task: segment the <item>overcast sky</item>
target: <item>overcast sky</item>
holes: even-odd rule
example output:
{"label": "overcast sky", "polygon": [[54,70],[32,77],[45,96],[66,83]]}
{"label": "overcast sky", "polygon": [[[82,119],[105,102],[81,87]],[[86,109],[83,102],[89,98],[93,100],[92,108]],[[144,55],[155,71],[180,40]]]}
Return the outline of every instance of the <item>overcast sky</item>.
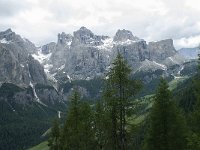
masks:
{"label": "overcast sky", "polygon": [[22,36],[27,38],[39,46],[46,43],[57,40],[57,34],[63,31],[67,33],[73,33],[73,31],[78,30],[82,25],[92,30],[96,34],[114,36],[118,28],[119,29],[126,29],[131,30],[133,34],[148,41],[156,41],[168,38],[172,38],[177,49],[181,47],[192,47],[197,46],[200,41],[200,0],[0,0],[0,32],[9,28]]}

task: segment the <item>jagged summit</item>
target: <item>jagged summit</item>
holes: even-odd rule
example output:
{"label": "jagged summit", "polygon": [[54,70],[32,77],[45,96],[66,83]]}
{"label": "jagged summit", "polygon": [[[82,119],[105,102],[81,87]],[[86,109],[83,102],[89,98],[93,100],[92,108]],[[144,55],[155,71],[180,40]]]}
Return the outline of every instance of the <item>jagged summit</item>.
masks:
{"label": "jagged summit", "polygon": [[58,35],[58,44],[67,44],[72,41],[72,37],[73,38],[71,34],[67,34],[64,32],[60,33]]}
{"label": "jagged summit", "polygon": [[147,43],[146,41],[134,36],[132,32],[126,29],[118,30],[113,38],[107,36],[95,35],[92,31],[85,27],[81,27],[81,28],[73,32],[73,36],[69,34],[63,32],[58,35],[58,42],[48,44],[42,47],[42,53],[48,58],[44,61],[42,61],[45,69],[49,74],[55,77],[64,76],[68,76],[72,79],[88,79],[103,75],[110,66],[113,60],[118,52],[122,54],[128,62],[131,67],[135,69],[135,71],[140,70],[155,70],[160,69],[165,71],[166,70],[165,66],[172,66],[176,64],[179,65],[183,63],[182,58],[177,57],[177,52],[174,47],[172,39],[168,39],[155,42],[151,42]]}
{"label": "jagged summit", "polygon": [[0,39],[2,40],[3,39],[7,41],[9,41],[19,38],[19,36],[14,33],[16,32],[13,32],[10,28],[4,31],[0,32]]}
{"label": "jagged summit", "polygon": [[6,29],[8,30],[2,31],[1,30],[0,35],[4,35],[2,34],[6,35],[4,34],[9,34],[13,32],[11,29],[11,28]]}
{"label": "jagged summit", "polygon": [[99,45],[103,44],[101,40],[105,38],[104,36],[95,35],[93,32],[85,27],[81,27],[79,30],[75,31],[73,35],[74,35],[74,37],[72,43],[73,46],[83,44],[88,44],[96,46]]}
{"label": "jagged summit", "polygon": [[140,39],[139,38],[135,36],[133,36],[132,32],[128,30],[122,29],[124,30],[120,30],[120,28],[116,33],[113,40],[116,41],[123,41],[121,42],[125,41],[130,40],[136,41]]}
{"label": "jagged summit", "polygon": [[93,32],[85,27],[81,27],[80,29],[74,32],[74,37],[77,38],[81,40],[85,38],[85,39],[88,38],[94,38],[94,33],[91,33]]}
{"label": "jagged summit", "polygon": [[8,29],[4,31],[0,32],[0,42],[1,44],[5,44],[9,45],[9,44],[13,45],[13,47],[19,46],[20,47],[21,47],[25,54],[27,52],[32,54],[36,52],[37,50],[34,44],[27,39],[26,38],[22,38],[19,34],[17,34],[9,28],[10,29]]}

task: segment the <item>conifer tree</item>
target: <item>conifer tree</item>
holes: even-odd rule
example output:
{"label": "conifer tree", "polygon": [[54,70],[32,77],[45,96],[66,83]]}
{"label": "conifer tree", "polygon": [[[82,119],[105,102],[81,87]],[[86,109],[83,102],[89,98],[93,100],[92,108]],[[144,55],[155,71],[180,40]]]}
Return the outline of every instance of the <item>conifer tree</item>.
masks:
{"label": "conifer tree", "polygon": [[48,141],[48,145],[50,149],[51,150],[59,150],[60,148],[60,131],[59,124],[57,119],[55,119],[53,123],[53,125],[51,129],[50,136]]}
{"label": "conifer tree", "polygon": [[198,68],[197,75],[196,75],[194,80],[193,81],[195,91],[194,92],[195,97],[196,101],[193,108],[193,113],[192,111],[191,116],[189,120],[189,124],[191,129],[191,131],[190,135],[188,139],[188,149],[193,150],[200,149],[200,56],[199,54],[198,64]]}
{"label": "conifer tree", "polygon": [[155,96],[155,101],[152,108],[150,115],[150,126],[148,132],[146,136],[144,148],[146,150],[175,150],[179,149],[182,150],[186,149],[186,131],[187,133],[185,122],[183,117],[178,109],[172,100],[171,92],[169,91],[168,86],[166,81],[162,78]]}
{"label": "conifer tree", "polygon": [[95,128],[95,135],[97,143],[97,150],[110,149],[111,149],[112,145],[111,142],[110,137],[112,129],[111,123],[109,117],[110,117],[107,113],[105,106],[102,100],[101,100],[97,102],[95,106],[94,118]]}
{"label": "conifer tree", "polygon": [[105,114],[104,116],[103,104],[99,101],[98,101],[95,106],[94,120],[95,122],[95,135],[97,139],[97,143],[98,145],[97,149],[101,150],[101,148],[102,150],[105,144],[105,142],[104,142],[106,138],[105,139],[104,133],[105,135],[105,131],[104,124],[105,124],[104,120]]}
{"label": "conifer tree", "polygon": [[131,108],[131,102],[133,98],[138,91],[139,88],[138,83],[130,78],[131,72],[131,70],[127,63],[124,59],[119,53],[114,61],[113,65],[108,74],[107,89],[106,87],[105,96],[105,100],[107,104],[109,113],[110,111],[110,115],[112,127],[112,138],[113,148],[114,150],[118,149],[123,150],[127,149],[127,137],[126,139],[127,132],[126,134],[127,123],[126,119],[129,108]]}
{"label": "conifer tree", "polygon": [[63,129],[61,142],[62,148],[63,150],[67,150],[71,148],[71,149],[78,150],[80,147],[80,143],[79,145],[80,139],[79,127],[80,113],[80,95],[77,90],[75,90],[72,95],[70,103],[69,109],[66,120],[64,125],[64,129]]}
{"label": "conifer tree", "polygon": [[90,107],[89,104],[81,102],[79,92],[76,90],[75,90],[71,98],[71,102],[67,116],[66,123],[65,121],[63,132],[61,141],[62,149],[65,150],[72,150],[70,149],[77,150],[93,150],[95,145],[93,144],[95,144],[94,140],[95,140],[93,128],[93,115]]}

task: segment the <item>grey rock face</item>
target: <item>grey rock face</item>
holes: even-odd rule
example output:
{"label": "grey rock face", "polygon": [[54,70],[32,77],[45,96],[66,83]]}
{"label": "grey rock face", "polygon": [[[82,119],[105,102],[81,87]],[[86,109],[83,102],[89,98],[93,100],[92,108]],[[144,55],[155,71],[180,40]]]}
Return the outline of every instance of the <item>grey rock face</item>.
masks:
{"label": "grey rock face", "polygon": [[41,82],[43,83],[47,83],[46,76],[43,69],[42,65],[38,62],[32,58],[30,59],[29,55],[33,53],[37,52],[37,48],[29,41],[25,39],[23,39],[18,35],[14,33],[11,29],[9,29],[3,32],[0,32],[0,82],[9,82],[22,86],[28,86],[32,80],[33,83]]}
{"label": "grey rock face", "polygon": [[[37,48],[29,40],[21,38],[18,34],[13,33],[11,29],[9,29],[3,32],[0,32],[0,84],[7,83],[12,83],[14,88],[16,85],[22,89],[21,91],[15,93],[12,98],[15,103],[26,105],[26,104],[30,105],[34,102],[37,102],[41,104],[46,107],[53,105],[61,106],[63,98],[58,93],[50,84],[47,79],[46,73],[44,71],[44,67],[36,60],[32,56],[33,54],[37,54],[38,52]],[[51,43],[42,47],[41,50],[43,54],[47,54],[55,52],[57,44]],[[42,84],[44,88],[36,88],[38,84]],[[3,100],[6,101],[5,97]],[[0,98],[1,99],[2,94]]]}
{"label": "grey rock face", "polygon": [[139,40],[139,38],[135,36],[133,36],[132,32],[124,29],[122,30],[118,30],[116,34],[115,35],[113,40],[116,41],[120,41],[133,40],[134,41]]}
{"label": "grey rock face", "polygon": [[47,82],[46,74],[45,74],[43,66],[41,66],[41,64],[31,56],[29,54],[29,62],[28,62],[30,77],[31,75],[31,80],[35,83],[37,83],[46,84]]}
{"label": "grey rock face", "polygon": [[138,41],[140,42],[135,42],[125,45],[127,44],[122,45],[118,44],[120,45],[115,45],[113,48],[114,54],[115,52],[114,56],[118,55],[116,54],[118,53],[122,54],[127,61],[132,65],[135,66],[135,63],[138,63],[144,61],[145,59],[149,59],[149,53],[147,47],[147,45],[145,41]]}
{"label": "grey rock face", "polygon": [[74,32],[74,37],[72,42],[72,46],[75,46],[83,44],[87,45],[96,46],[103,44],[104,43],[100,40],[107,38],[107,36],[102,36],[94,35],[94,33],[85,27],[81,27],[80,29]]}
{"label": "grey rock face", "polygon": [[186,60],[178,54],[173,45],[173,40],[169,39],[156,42],[151,42],[148,44],[144,41],[133,35],[130,31],[126,30],[118,30],[113,39],[107,36],[102,36],[96,35],[91,31],[85,27],[81,27],[80,29],[74,32],[73,36],[63,33],[59,34],[58,39],[55,50],[48,50],[53,53],[49,59],[48,64],[52,66],[49,71],[53,76],[59,80],[60,76],[63,80],[64,76],[70,80],[77,79],[89,79],[93,78],[97,76],[104,76],[108,69],[112,64],[114,58],[116,57],[117,53],[121,53],[135,72],[141,71],[158,70],[163,70],[166,72],[168,67],[175,65],[181,66]]}
{"label": "grey rock face", "polygon": [[150,42],[148,46],[149,53],[150,55],[150,59],[153,60],[157,61],[159,62],[164,60],[168,57],[175,55],[177,52],[174,47],[173,44],[173,40],[171,39],[166,39],[168,40],[164,40],[157,42]]}
{"label": "grey rock face", "polygon": [[52,42],[48,44],[42,46],[41,49],[43,54],[48,54],[54,52],[55,52],[56,48],[56,43],[54,42]]}
{"label": "grey rock face", "polygon": [[72,35],[68,34],[66,34],[63,32],[60,34],[59,32],[58,37],[58,42],[56,43],[63,45],[67,45],[65,44],[69,45],[71,44],[67,44],[72,41]]}
{"label": "grey rock face", "polygon": [[6,44],[13,44],[13,45],[21,47],[24,51],[28,51],[27,52],[32,54],[33,53],[37,52],[37,49],[34,44],[29,41],[28,39],[23,38],[19,37],[21,36],[17,34],[10,29],[7,30],[2,32],[0,32],[0,40],[4,40]]}
{"label": "grey rock face", "polygon": [[55,105],[61,103],[62,103],[63,99],[63,98],[52,86],[48,86],[40,84],[38,85],[36,85],[36,91],[37,95],[41,101],[43,103],[49,106],[50,105]]}

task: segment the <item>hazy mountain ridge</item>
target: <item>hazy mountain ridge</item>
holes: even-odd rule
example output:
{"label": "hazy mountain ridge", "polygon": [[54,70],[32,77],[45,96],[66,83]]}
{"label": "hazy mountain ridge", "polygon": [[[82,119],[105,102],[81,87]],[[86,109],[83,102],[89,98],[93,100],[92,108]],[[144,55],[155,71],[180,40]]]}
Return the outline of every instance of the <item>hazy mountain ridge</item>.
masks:
{"label": "hazy mountain ridge", "polygon": [[179,50],[178,51],[180,54],[186,58],[191,59],[197,59],[198,57],[199,51],[199,47],[195,47],[193,48],[182,48]]}

